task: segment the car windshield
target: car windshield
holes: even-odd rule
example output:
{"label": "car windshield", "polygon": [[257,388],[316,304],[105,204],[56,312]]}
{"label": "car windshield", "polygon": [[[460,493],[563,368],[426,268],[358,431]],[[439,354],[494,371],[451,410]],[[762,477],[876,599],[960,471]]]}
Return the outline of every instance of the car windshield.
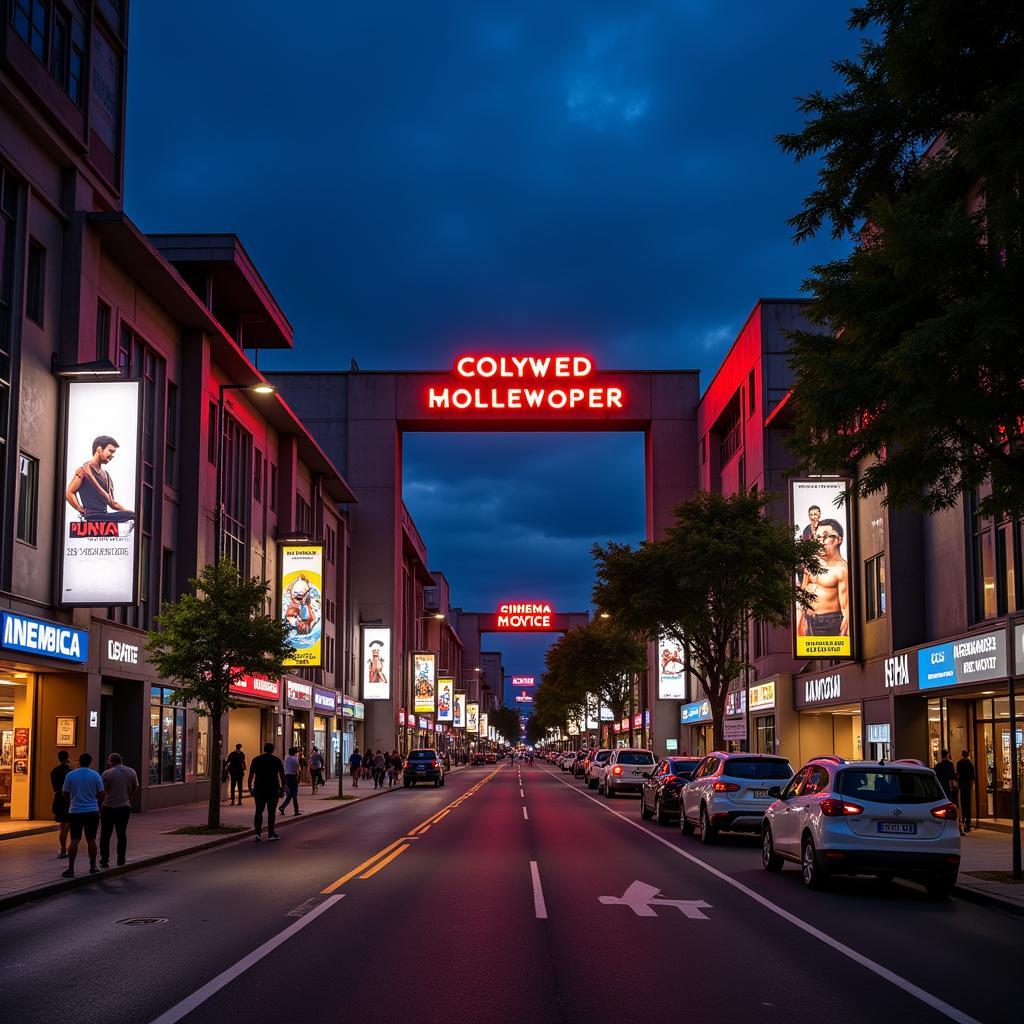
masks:
{"label": "car windshield", "polygon": [[617,763],[621,764],[636,765],[650,765],[654,764],[654,757],[652,753],[644,751],[625,751],[618,754]]}
{"label": "car windshield", "polygon": [[697,762],[696,761],[676,760],[670,760],[669,765],[670,771],[677,776],[690,777],[692,774]]}
{"label": "car windshield", "polygon": [[844,796],[879,803],[929,803],[946,799],[934,774],[929,772],[866,768],[862,769],[847,769],[838,774],[836,790]]}
{"label": "car windshield", "polygon": [[436,755],[434,751],[428,750],[412,750],[408,756],[408,760],[413,761],[423,760],[424,761],[431,761],[436,760]]}
{"label": "car windshield", "polygon": [[759,779],[786,780],[790,779],[793,773],[788,761],[781,759],[732,758],[727,761],[723,769],[722,774],[730,777],[759,780]]}
{"label": "car windshield", "polygon": [[603,750],[598,752],[595,756],[595,760],[599,762],[604,762],[608,760],[611,752],[607,750]]}

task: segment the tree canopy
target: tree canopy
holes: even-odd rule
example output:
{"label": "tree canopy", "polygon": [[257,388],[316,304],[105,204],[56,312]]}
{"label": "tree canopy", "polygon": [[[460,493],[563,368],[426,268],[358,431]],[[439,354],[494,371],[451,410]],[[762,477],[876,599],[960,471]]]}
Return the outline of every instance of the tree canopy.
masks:
{"label": "tree canopy", "polygon": [[502,706],[491,712],[489,718],[489,725],[494,727],[498,735],[511,744],[519,743],[520,736],[520,718],[518,712],[506,706]]}
{"label": "tree canopy", "polygon": [[820,158],[817,185],[791,220],[797,242],[818,234],[828,222],[832,235],[856,243],[848,257],[814,267],[805,287],[813,298],[807,314],[815,328],[792,334],[795,428],[791,445],[806,470],[829,473],[865,462],[857,487],[859,494],[884,493],[889,503],[930,512],[954,505],[965,492],[985,486],[981,513],[1024,513],[1024,277],[1021,260],[1024,243],[1024,131],[1024,42],[1019,4],[990,0],[871,0],[852,10],[850,28],[865,33],[858,58],[833,63],[843,86],[832,96],[816,92],[800,100],[804,128],[777,139],[795,159]]}
{"label": "tree canopy", "polygon": [[231,694],[230,685],[249,673],[279,678],[284,669],[284,660],[292,651],[285,622],[264,614],[269,585],[259,579],[242,577],[230,559],[223,558],[215,565],[207,565],[198,577],[188,581],[193,593],[184,593],[177,602],[164,603],[157,619],[160,630],[149,635],[147,648],[149,659],[162,677],[179,683],[172,698],[175,703],[194,705],[197,713],[211,718],[210,784],[208,828],[219,828],[222,754],[222,714],[239,704]]}
{"label": "tree canopy", "polygon": [[806,567],[813,575],[820,570],[818,541],[795,539],[790,526],[763,513],[772,496],[747,491],[729,496],[702,492],[674,508],[675,521],[662,540],[643,543],[636,548],[615,542],[593,548],[598,569],[593,595],[596,606],[609,610],[617,624],[656,642],[661,635],[671,638],[687,652],[692,675],[696,677],[712,707],[716,748],[724,744],[722,722],[729,683],[740,676],[746,664],[740,638],[751,618],[775,625],[785,625],[795,601],[806,606],[811,596],[795,583]]}

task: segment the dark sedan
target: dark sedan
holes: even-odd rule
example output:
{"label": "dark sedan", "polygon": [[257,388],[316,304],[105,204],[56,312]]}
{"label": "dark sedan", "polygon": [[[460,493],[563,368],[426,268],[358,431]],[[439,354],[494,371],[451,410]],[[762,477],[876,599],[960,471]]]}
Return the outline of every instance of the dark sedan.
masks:
{"label": "dark sedan", "polygon": [[641,793],[641,817],[647,821],[654,816],[659,824],[667,824],[672,820],[678,820],[680,812],[680,792],[682,787],[690,778],[701,758],[691,757],[670,757],[660,761],[645,781]]}
{"label": "dark sedan", "polygon": [[405,762],[403,770],[403,784],[407,788],[421,782],[432,782],[435,787],[444,785],[444,770],[436,751],[432,749],[421,748],[410,751]]}

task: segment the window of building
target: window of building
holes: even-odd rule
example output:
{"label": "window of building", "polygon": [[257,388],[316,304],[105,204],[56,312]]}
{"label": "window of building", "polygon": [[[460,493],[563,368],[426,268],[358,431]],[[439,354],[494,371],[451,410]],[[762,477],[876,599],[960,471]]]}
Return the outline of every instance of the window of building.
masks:
{"label": "window of building", "polygon": [[296,495],[296,528],[298,532],[310,535],[312,534],[313,526],[312,508],[308,502],[300,495]]}
{"label": "window of building", "polygon": [[25,306],[26,316],[41,327],[44,326],[45,282],[46,250],[35,240],[30,240],[29,245],[26,286],[26,299]]}
{"label": "window of building", "polygon": [[167,382],[165,441],[165,462],[164,466],[165,482],[172,486],[177,486],[178,478],[178,462],[177,457],[179,422],[179,397],[177,385],[172,382]]}
{"label": "window of building", "polygon": [[699,452],[700,462],[702,465],[706,463],[707,452],[706,443],[706,437],[701,437],[699,445]]}
{"label": "window of building", "polygon": [[111,318],[111,307],[101,300],[98,300],[96,322],[96,359],[105,359],[109,357]]}
{"label": "window of building", "polygon": [[160,585],[161,603],[167,603],[172,602],[177,598],[174,565],[174,550],[166,548],[162,550],[161,567],[161,581]]}
{"label": "window of building", "polygon": [[175,692],[174,688],[151,686],[149,781],[151,785],[184,781],[185,709],[170,702]]}
{"label": "window of building", "polygon": [[738,395],[732,404],[732,408],[726,415],[720,431],[721,440],[720,445],[720,466],[724,467],[741,446],[742,434],[742,425],[740,415],[740,409],[738,401]]}
{"label": "window of building", "polygon": [[[1,163],[0,165],[0,494],[6,494],[7,440],[9,432],[13,334],[12,309],[15,258],[15,240],[18,234],[16,220],[19,202],[20,184]],[[0,537],[7,535],[4,531],[5,503],[0,501]]]}
{"label": "window of building", "polygon": [[85,34],[84,25],[79,25],[77,20],[73,26],[69,60],[69,73],[66,89],[71,99],[81,108],[83,99],[82,90],[85,44],[84,40]]}
{"label": "window of building", "polygon": [[215,401],[210,400],[208,406],[208,461],[212,464],[216,464],[217,459],[218,441],[218,406]]}
{"label": "window of building", "polygon": [[990,517],[982,517],[977,514],[977,506],[980,496],[976,491],[972,496],[969,510],[972,533],[972,573],[973,609],[975,621],[980,621],[994,617],[998,614],[995,529]]}
{"label": "window of building", "polygon": [[746,490],[745,456],[741,454],[738,460],[737,471],[738,488],[741,492]]}
{"label": "window of building", "polygon": [[330,525],[325,525],[325,551],[327,562],[332,565],[335,563],[336,551],[336,532]]}
{"label": "window of building", "polygon": [[885,615],[886,611],[886,595],[885,558],[884,554],[879,554],[866,560],[864,564],[865,582],[865,618],[869,621]]}
{"label": "window of building", "polygon": [[1014,549],[1014,538],[1017,533],[1016,524],[1009,520],[1000,524],[996,533],[997,545],[996,555],[997,559],[997,592],[998,614],[1002,615],[1018,610],[1021,606],[1017,568],[1017,554]]}
{"label": "window of building", "polygon": [[759,753],[772,754],[776,753],[775,736],[775,715],[755,717],[755,752]]}
{"label": "window of building", "polygon": [[37,459],[22,452],[19,456],[19,474],[17,516],[17,539],[32,545],[36,545],[36,532],[38,501],[39,464]]}
{"label": "window of building", "polygon": [[756,410],[755,372],[752,368],[749,373],[747,389],[748,389],[748,415],[753,415]]}
{"label": "window of building", "polygon": [[325,636],[325,663],[324,667],[326,672],[333,673],[335,669],[335,638],[330,636]]}
{"label": "window of building", "polygon": [[47,41],[49,29],[49,6],[47,0],[14,0],[11,12],[12,21],[15,31],[26,43],[39,59],[45,62],[47,54]]}
{"label": "window of building", "polygon": [[271,464],[270,468],[269,489],[269,498],[268,503],[271,511],[276,512],[277,508],[278,480],[278,470],[276,464]]}
{"label": "window of building", "polygon": [[263,498],[263,483],[264,479],[263,468],[264,457],[257,448],[254,452],[253,473],[253,495],[254,499],[257,503],[261,503]]}
{"label": "window of building", "polygon": [[251,494],[252,438],[233,417],[226,417],[223,446],[224,462],[222,469],[223,491],[222,535],[223,539],[223,554],[231,560],[242,574],[248,574],[248,547],[251,504]]}
{"label": "window of building", "polygon": [[123,377],[131,377],[133,373],[133,333],[127,324],[122,323],[118,339],[116,357],[115,361]]}
{"label": "window of building", "polygon": [[70,24],[66,13],[58,7],[54,12],[50,59],[50,71],[56,81],[66,90],[68,82],[68,74],[70,35]]}

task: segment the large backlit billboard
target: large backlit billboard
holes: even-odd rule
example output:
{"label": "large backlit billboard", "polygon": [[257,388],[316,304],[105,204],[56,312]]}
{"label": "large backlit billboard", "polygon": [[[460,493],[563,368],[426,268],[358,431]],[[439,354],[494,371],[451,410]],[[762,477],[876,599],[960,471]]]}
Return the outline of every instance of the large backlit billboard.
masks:
{"label": "large backlit billboard", "polygon": [[489,734],[488,713],[481,713],[479,717],[479,734],[486,738]]}
{"label": "large backlit billboard", "polygon": [[362,686],[363,700],[386,700],[390,698],[391,652],[391,627],[362,627]]}
{"label": "large backlit billboard", "polygon": [[806,609],[794,605],[794,655],[799,658],[848,658],[853,656],[851,632],[852,611],[855,606],[855,573],[851,571],[852,536],[848,503],[836,505],[836,500],[847,491],[851,481],[841,478],[815,478],[790,481],[790,520],[798,539],[816,539],[823,547],[818,557],[822,570],[814,575],[805,573],[800,583],[813,597],[812,605]]}
{"label": "large backlit billboard", "polygon": [[468,734],[479,734],[479,702],[468,701],[466,705],[466,729]]}
{"label": "large backlit billboard", "polygon": [[139,381],[72,382],[68,386],[67,419],[64,449],[65,486],[61,538],[60,604],[82,606],[135,605],[138,600],[138,569],[139,535],[136,522],[140,485],[139,460],[140,437]]}
{"label": "large backlit billboard", "polygon": [[436,655],[432,652],[413,652],[413,686],[414,714],[433,714],[435,710],[436,690]]}
{"label": "large backlit billboard", "polygon": [[288,640],[294,648],[293,652],[282,664],[291,667],[319,667],[322,663],[322,600],[323,578],[323,547],[318,544],[281,544],[280,602],[281,616],[288,628]]}
{"label": "large backlit billboard", "polygon": [[437,687],[436,704],[437,712],[436,717],[438,723],[454,723],[454,678],[439,676],[437,680]]}
{"label": "large backlit billboard", "polygon": [[466,693],[462,691],[455,691],[453,695],[453,724],[455,728],[460,729],[466,728]]}
{"label": "large backlit billboard", "polygon": [[672,638],[663,635],[659,638],[658,651],[658,699],[677,700],[687,700],[685,665],[685,654],[682,644]]}

